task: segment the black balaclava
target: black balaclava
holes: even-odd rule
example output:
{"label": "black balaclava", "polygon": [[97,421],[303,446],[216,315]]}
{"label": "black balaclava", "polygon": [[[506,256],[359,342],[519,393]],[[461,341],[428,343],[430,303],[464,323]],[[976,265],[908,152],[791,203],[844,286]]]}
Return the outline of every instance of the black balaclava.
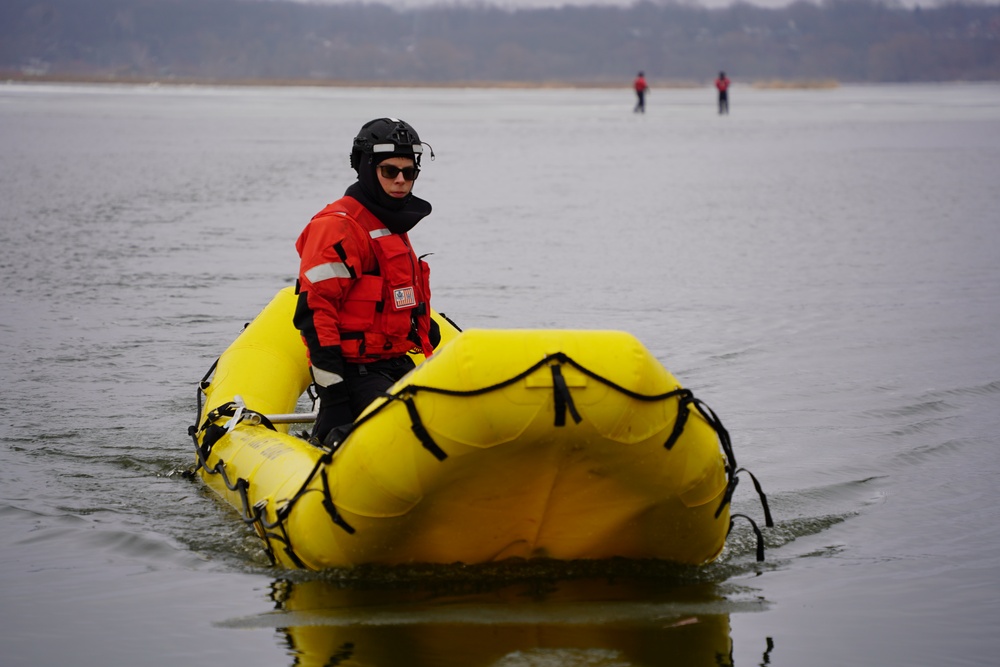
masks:
{"label": "black balaclava", "polygon": [[356,199],[380,220],[391,232],[399,234],[408,232],[423,218],[430,214],[432,209],[430,203],[410,193],[406,197],[399,199],[390,196],[383,190],[376,173],[377,165],[386,159],[394,157],[413,157],[412,154],[403,155],[389,153],[377,155],[361,153],[357,169],[358,181],[349,186],[345,194]]}

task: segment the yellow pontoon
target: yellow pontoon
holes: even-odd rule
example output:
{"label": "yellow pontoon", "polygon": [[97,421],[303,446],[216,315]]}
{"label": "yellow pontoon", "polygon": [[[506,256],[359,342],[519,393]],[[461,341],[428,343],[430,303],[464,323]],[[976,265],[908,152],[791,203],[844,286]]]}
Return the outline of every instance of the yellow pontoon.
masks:
{"label": "yellow pontoon", "polygon": [[738,477],[728,435],[713,412],[680,385],[634,336],[618,331],[525,330],[458,330],[440,317],[444,338],[438,350],[363,412],[349,436],[334,448],[319,447],[289,433],[289,423],[309,418],[294,411],[311,380],[305,348],[292,323],[296,295],[288,288],[280,292],[227,349],[200,387],[206,399],[191,433],[196,443],[200,476],[255,527],[275,561],[283,566],[319,569],[367,564],[454,563],[477,564],[510,558],[601,559],[620,557],[702,564],[718,557],[730,528],[729,501]]}

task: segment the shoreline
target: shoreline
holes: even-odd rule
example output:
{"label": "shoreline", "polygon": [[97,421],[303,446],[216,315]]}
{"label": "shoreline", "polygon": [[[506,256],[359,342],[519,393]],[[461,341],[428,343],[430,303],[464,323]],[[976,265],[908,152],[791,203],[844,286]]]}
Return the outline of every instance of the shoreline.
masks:
{"label": "shoreline", "polygon": [[[256,87],[310,87],[333,88],[453,88],[550,89],[602,89],[631,88],[631,82],[593,81],[489,81],[483,80],[434,82],[430,81],[383,80],[375,81],[359,81],[355,80],[294,78],[283,79],[231,78],[170,76],[160,77],[133,75],[124,76],[93,74],[29,74],[13,71],[0,71],[0,81],[23,83],[45,83],[147,85]],[[679,82],[671,84],[661,84],[661,87],[700,87],[704,85],[694,82]]]}
{"label": "shoreline", "polygon": [[[91,74],[28,74],[17,71],[0,71],[0,82],[13,83],[31,83],[175,86],[256,87],[377,88],[445,88],[454,89],[467,88],[490,89],[622,89],[631,90],[631,81],[622,82],[597,80],[589,81],[488,81],[482,80],[437,82],[403,81],[370,81],[311,79],[267,79],[245,78],[227,79],[207,77],[183,77],[175,76],[157,77],[132,75],[126,76]],[[830,89],[839,87],[840,82],[834,79],[796,81],[771,79],[738,82],[755,88],[783,90],[792,89]],[[689,81],[669,81],[657,82],[653,89],[689,89],[711,87],[714,82],[707,80],[705,82]]]}

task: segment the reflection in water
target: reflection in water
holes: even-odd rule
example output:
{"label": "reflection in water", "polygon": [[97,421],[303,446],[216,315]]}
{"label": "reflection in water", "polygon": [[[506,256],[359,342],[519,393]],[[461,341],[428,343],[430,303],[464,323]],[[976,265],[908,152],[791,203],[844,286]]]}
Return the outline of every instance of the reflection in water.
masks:
{"label": "reflection in water", "polygon": [[357,665],[387,666],[408,665],[519,667],[541,665],[563,666],[568,665],[622,667],[629,665],[658,665],[666,663],[696,667],[731,665],[728,615],[707,615],[678,620],[674,625],[642,628],[633,625],[619,627],[561,624],[480,625],[442,624],[376,627],[370,626],[302,626],[284,629],[296,666]]}
{"label": "reflection in water", "polygon": [[[733,665],[730,612],[759,611],[767,605],[751,591],[732,585],[629,577],[590,577],[571,579],[536,579],[508,582],[436,580],[421,582],[334,580],[327,578],[278,579],[270,587],[276,610],[266,615],[226,623],[234,627],[275,626],[292,657],[292,666],[354,665],[358,666],[511,667],[569,665],[619,667],[671,664],[697,667]],[[770,639],[761,664],[768,664],[773,643]]]}
{"label": "reflection in water", "polygon": [[762,667],[770,664],[770,655],[774,648],[774,643],[773,638],[767,636],[766,641],[766,649],[762,657],[760,665]]}

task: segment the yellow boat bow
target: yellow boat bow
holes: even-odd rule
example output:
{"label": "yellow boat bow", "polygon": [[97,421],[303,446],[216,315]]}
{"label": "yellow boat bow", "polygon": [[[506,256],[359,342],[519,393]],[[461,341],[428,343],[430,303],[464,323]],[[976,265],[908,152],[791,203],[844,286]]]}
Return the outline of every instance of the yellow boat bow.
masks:
{"label": "yellow boat bow", "polygon": [[620,331],[525,330],[457,330],[442,318],[443,345],[360,415],[351,434],[335,448],[318,447],[288,432],[289,424],[272,423],[268,415],[293,413],[310,380],[306,350],[291,322],[296,295],[287,287],[254,319],[220,358],[212,376],[201,384],[205,399],[193,435],[197,448],[199,475],[255,527],[275,561],[289,567],[319,569],[367,564],[442,563],[476,564],[512,558],[603,559],[618,557],[703,564],[719,556],[730,528],[729,503],[737,473],[728,435],[715,415],[676,380],[635,337]]}

